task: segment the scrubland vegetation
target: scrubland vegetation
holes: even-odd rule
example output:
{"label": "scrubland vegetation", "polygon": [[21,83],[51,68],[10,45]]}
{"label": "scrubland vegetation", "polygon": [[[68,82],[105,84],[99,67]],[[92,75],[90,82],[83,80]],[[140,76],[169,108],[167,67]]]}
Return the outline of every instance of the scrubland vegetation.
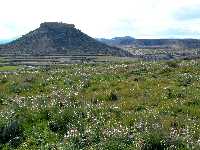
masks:
{"label": "scrubland vegetation", "polygon": [[110,63],[108,64],[92,64],[38,67],[26,67],[11,71],[11,66],[8,70],[0,68],[0,149],[6,150],[11,149],[25,150],[28,149],[70,149],[84,149],[121,150],[140,149],[144,150],[181,149],[200,149],[200,81],[200,61],[193,61],[153,62]]}

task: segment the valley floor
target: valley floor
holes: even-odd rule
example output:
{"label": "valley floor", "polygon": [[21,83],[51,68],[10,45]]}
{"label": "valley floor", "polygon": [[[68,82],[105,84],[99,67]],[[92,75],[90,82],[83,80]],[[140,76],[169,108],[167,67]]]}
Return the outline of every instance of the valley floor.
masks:
{"label": "valley floor", "polygon": [[196,60],[186,61],[153,62],[145,62],[139,61],[135,62],[96,64],[44,66],[30,67],[17,66],[12,68],[12,66],[0,67],[0,149],[16,149],[20,150],[33,149],[90,149],[120,150],[123,149],[141,149],[145,150],[154,149],[200,149],[200,81],[200,61]]}

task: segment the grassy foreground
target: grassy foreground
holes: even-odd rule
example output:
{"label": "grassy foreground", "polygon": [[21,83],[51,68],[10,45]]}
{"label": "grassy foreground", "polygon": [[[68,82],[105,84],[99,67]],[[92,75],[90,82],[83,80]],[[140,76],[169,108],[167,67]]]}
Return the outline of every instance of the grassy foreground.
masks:
{"label": "grassy foreground", "polygon": [[21,150],[32,149],[56,149],[71,150],[82,149],[123,150],[140,149],[144,150],[167,149],[200,149],[200,65],[200,61],[182,61],[180,62],[148,62],[122,63],[87,65],[76,65],[30,68],[23,69],[10,73],[0,73],[0,149],[17,149]]}

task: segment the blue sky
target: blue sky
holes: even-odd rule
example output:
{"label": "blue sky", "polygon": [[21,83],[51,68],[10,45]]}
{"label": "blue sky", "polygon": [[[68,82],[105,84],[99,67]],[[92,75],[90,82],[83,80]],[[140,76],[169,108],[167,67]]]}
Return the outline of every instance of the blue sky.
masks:
{"label": "blue sky", "polygon": [[0,39],[9,39],[14,37],[18,37],[38,27],[41,22],[50,21],[56,21],[60,22],[73,23],[84,32],[93,37],[104,38],[111,38],[117,36],[132,36],[136,38],[200,38],[200,0],[1,0],[0,19]]}

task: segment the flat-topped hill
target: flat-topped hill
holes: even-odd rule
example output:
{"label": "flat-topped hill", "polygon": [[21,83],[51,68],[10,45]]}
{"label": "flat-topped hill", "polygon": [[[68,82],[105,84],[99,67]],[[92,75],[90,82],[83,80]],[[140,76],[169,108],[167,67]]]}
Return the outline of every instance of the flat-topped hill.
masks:
{"label": "flat-topped hill", "polygon": [[40,23],[40,27],[33,31],[32,31],[16,40],[10,43],[2,45],[0,45],[0,54],[14,54],[18,55],[22,54],[41,55],[52,55],[56,54],[71,55],[86,55],[90,54],[95,55],[101,55],[124,56],[131,56],[131,54],[125,51],[118,48],[112,47],[102,43],[94,39],[86,34],[75,28],[75,25],[71,24],[62,23],[54,22],[46,22],[41,24]]}

